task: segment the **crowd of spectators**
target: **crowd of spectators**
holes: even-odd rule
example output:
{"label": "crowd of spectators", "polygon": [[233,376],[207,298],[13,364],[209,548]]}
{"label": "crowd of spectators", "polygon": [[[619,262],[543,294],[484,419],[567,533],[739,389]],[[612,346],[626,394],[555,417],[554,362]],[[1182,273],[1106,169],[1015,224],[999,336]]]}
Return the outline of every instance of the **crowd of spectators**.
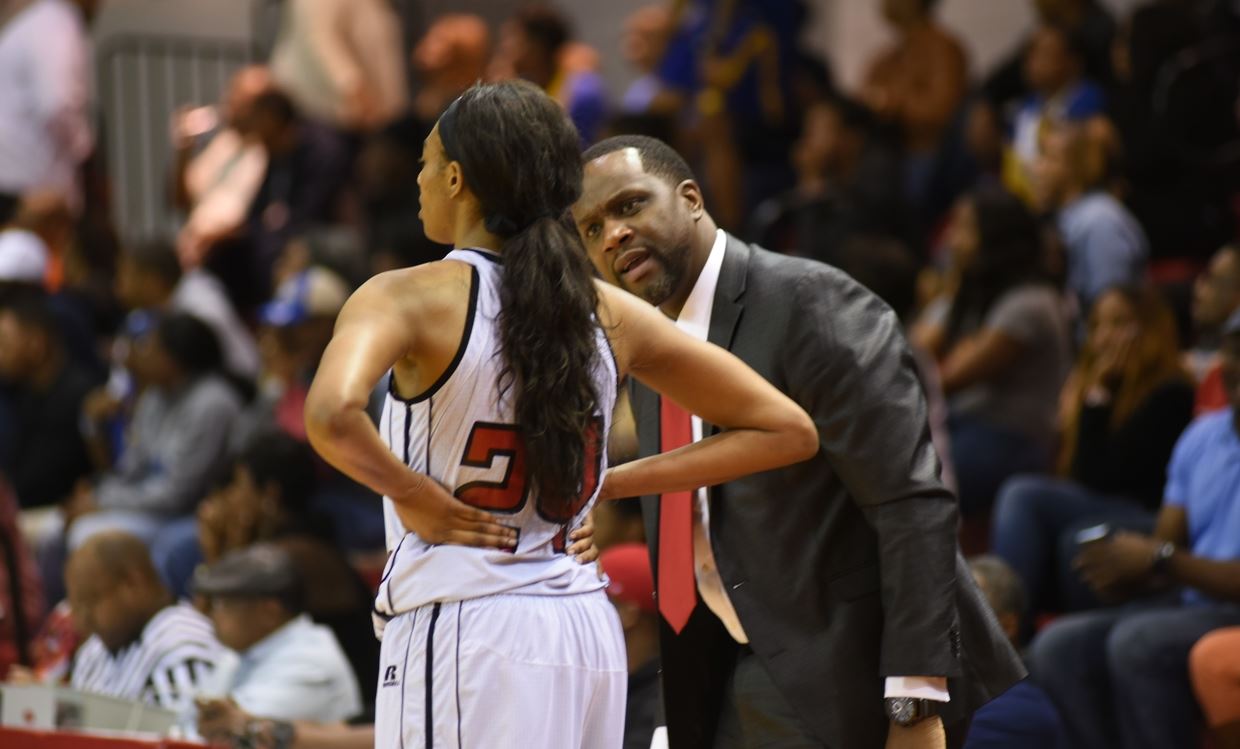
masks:
{"label": "crowd of spectators", "polygon": [[[561,102],[587,145],[609,134],[638,133],[667,139],[695,166],[722,228],[770,249],[836,264],[874,290],[901,316],[928,397],[935,444],[960,503],[962,545],[979,555],[973,570],[1013,643],[1025,647],[1032,678],[979,714],[968,747],[1190,747],[1207,728],[1218,747],[1240,747],[1240,29],[1240,11],[1224,0],[1148,0],[1119,17],[1097,0],[1034,0],[1032,28],[1000,66],[973,74],[966,43],[939,19],[935,0],[883,0],[880,11],[892,34],[851,91],[799,39],[812,5],[801,0],[669,1],[637,9],[622,28],[622,57],[609,61],[575,38],[568,16],[550,4],[523,4],[499,26],[463,12],[440,15],[407,40],[388,0],[284,0],[272,56],[235,71],[221,103],[187,101],[173,116],[167,200],[183,218],[173,235],[120,243],[106,221],[108,182],[90,97],[92,0],[0,0],[0,679],[55,681],[166,706],[211,740],[322,734],[323,745],[366,746],[372,734],[315,722],[367,722],[377,681],[377,646],[370,631],[370,594],[384,559],[380,500],[327,466],[308,449],[301,414],[308,385],[348,293],[373,274],[439,258],[417,219],[421,143],[448,104],[475,81],[524,77]],[[649,746],[657,668],[650,575],[637,503],[617,502],[596,511],[596,538],[631,653],[629,746]],[[628,89],[608,92],[603,65],[628,66]]]}

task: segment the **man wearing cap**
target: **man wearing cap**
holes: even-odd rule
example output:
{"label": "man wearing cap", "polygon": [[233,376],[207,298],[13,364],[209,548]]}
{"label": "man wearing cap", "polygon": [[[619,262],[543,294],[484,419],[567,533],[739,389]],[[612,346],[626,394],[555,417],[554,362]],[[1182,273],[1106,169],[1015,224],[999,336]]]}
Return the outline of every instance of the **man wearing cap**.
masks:
{"label": "man wearing cap", "polygon": [[1226,322],[1221,350],[1223,381],[1231,407],[1199,417],[1182,434],[1172,454],[1163,504],[1152,537],[1123,531],[1084,546],[1075,564],[1096,593],[1112,601],[1141,597],[1131,605],[1065,616],[1053,622],[1038,635],[1031,648],[1030,670],[1057,704],[1073,746],[1171,747],[1194,746],[1197,717],[1187,667],[1190,649],[1201,636],[1218,627],[1240,625],[1240,313]]}
{"label": "man wearing cap", "polygon": [[348,285],[335,273],[321,266],[312,266],[286,279],[280,284],[273,299],[259,309],[259,337],[262,362],[260,377],[260,398],[233,436],[234,447],[243,444],[265,424],[273,422],[284,432],[305,441],[303,412],[306,393],[323,352],[330,340],[336,317],[350,293]]}
{"label": "man wearing cap", "polygon": [[[312,622],[302,611],[301,581],[287,552],[273,545],[261,544],[231,552],[212,565],[201,567],[194,577],[194,593],[207,598],[209,615],[219,641],[236,653],[225,656],[203,694],[228,698],[249,715],[286,721],[311,719],[328,723],[350,719],[362,711],[359,686],[345,656],[330,629]],[[208,713],[214,708],[206,703],[201,708]]]}
{"label": "man wearing cap", "polygon": [[609,580],[607,592],[618,613],[623,628],[628,659],[629,676],[624,741],[624,749],[648,749],[654,731],[658,689],[659,620],[654,598],[653,578],[648,551],[644,543],[623,543],[603,551],[599,561]]}

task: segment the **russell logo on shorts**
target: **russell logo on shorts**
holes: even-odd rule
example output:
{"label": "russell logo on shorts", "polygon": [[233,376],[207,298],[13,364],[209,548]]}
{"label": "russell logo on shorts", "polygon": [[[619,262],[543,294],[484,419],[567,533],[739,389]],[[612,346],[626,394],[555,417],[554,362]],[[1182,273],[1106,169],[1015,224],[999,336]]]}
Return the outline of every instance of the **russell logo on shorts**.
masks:
{"label": "russell logo on shorts", "polygon": [[384,676],[382,686],[384,687],[399,686],[399,681],[397,678],[397,666],[387,666],[384,671]]}

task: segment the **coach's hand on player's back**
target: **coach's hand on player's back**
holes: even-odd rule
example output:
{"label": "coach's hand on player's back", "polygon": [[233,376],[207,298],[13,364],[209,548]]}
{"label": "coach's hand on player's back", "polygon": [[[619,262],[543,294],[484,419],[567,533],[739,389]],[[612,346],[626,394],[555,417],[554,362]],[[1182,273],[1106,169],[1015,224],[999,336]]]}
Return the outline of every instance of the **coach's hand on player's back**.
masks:
{"label": "coach's hand on player's back", "polygon": [[495,516],[461,502],[436,481],[423,476],[423,480],[403,496],[392,496],[398,517],[405,528],[414,532],[423,540],[432,544],[452,544],[479,547],[510,549],[517,544],[517,535],[515,530],[501,524]]}

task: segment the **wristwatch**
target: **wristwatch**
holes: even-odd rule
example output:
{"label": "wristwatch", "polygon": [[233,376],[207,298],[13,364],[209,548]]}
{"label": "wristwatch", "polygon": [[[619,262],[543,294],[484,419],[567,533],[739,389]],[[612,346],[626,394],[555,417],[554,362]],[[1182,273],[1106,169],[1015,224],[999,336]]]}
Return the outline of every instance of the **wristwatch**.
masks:
{"label": "wristwatch", "polygon": [[887,714],[890,720],[897,725],[904,727],[913,725],[928,717],[937,714],[937,703],[932,700],[908,697],[894,697],[884,699]]}
{"label": "wristwatch", "polygon": [[1164,542],[1158,546],[1155,552],[1151,568],[1152,575],[1161,575],[1167,573],[1170,560],[1177,550],[1176,545],[1171,542]]}

